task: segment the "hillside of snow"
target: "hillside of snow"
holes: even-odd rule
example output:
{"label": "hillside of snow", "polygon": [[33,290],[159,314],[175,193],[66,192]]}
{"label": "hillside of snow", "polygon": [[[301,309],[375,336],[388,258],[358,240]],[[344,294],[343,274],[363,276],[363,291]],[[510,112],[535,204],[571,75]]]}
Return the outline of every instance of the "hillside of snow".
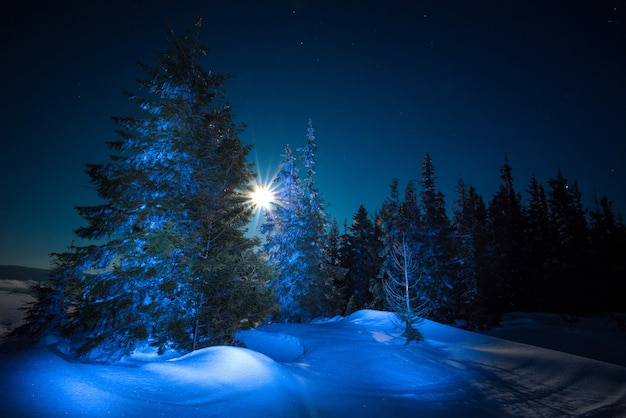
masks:
{"label": "hillside of snow", "polygon": [[[25,348],[16,343],[0,345],[0,402],[3,416],[17,417],[102,416],[328,417],[447,416],[479,417],[536,416],[554,417],[565,416],[617,417],[626,414],[626,368],[619,358],[613,363],[584,356],[595,346],[590,342],[579,348],[568,347],[564,339],[569,335],[573,341],[589,340],[597,328],[596,346],[611,343],[608,351],[624,353],[625,331],[604,316],[566,325],[555,315],[518,313],[507,315],[503,324],[486,335],[462,330],[426,320],[421,327],[426,340],[406,346],[392,313],[364,310],[347,317],[305,324],[268,324],[237,335],[247,348],[229,347],[210,347],[182,356],[157,357],[151,350],[138,350],[131,358],[114,365],[79,364],[64,358],[64,345],[51,341],[49,346]],[[6,292],[0,295],[1,318],[7,313],[5,302],[20,293]],[[531,337],[536,339],[533,345],[511,340]],[[575,354],[549,348],[560,344]],[[603,351],[591,352],[598,359]]]}

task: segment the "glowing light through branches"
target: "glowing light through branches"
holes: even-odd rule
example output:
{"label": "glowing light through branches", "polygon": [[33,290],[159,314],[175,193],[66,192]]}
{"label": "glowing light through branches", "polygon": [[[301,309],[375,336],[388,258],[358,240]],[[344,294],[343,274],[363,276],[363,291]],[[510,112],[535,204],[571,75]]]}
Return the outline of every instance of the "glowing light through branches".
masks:
{"label": "glowing light through branches", "polygon": [[[277,173],[273,173],[269,170],[264,177],[257,172],[257,179],[253,181],[245,195],[245,202],[246,206],[254,211],[255,215],[253,220],[251,220],[250,226],[253,234],[258,233],[258,229],[264,216],[270,214],[275,207],[281,205],[279,196],[276,193],[279,186],[276,181],[276,177]],[[259,167],[258,160],[256,166]]]}
{"label": "glowing light through branches", "polygon": [[257,210],[263,209],[267,210],[271,210],[271,204],[275,202],[275,197],[274,193],[270,187],[266,185],[262,184],[256,184],[253,186],[253,190],[250,196],[252,203]]}

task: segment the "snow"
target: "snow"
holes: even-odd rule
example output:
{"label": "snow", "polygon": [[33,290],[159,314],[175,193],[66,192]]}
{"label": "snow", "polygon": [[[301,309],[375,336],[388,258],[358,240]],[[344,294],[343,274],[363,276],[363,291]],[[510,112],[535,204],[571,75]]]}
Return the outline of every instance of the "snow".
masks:
{"label": "snow", "polygon": [[0,337],[23,323],[23,312],[20,308],[24,307],[28,303],[35,300],[29,293],[29,287],[38,282],[31,280],[7,279],[0,279]]}
{"label": "snow", "polygon": [[[500,326],[491,330],[483,332],[484,334],[573,354],[608,362],[626,367],[626,330],[623,326],[626,322],[626,316],[617,314],[610,315],[606,314],[580,318],[566,317],[560,315],[541,313],[528,313],[514,312],[505,315]],[[623,324],[621,330],[619,323]]]}
{"label": "snow", "polygon": [[[466,331],[426,320],[419,327],[426,340],[405,346],[401,328],[388,312],[364,310],[347,317],[304,324],[268,324],[237,334],[246,347],[210,347],[182,356],[176,353],[157,357],[151,349],[138,350],[131,358],[114,365],[78,364],[65,358],[62,347],[52,339],[47,347],[21,347],[19,343],[6,343],[0,347],[0,402],[3,416],[120,416],[319,417],[454,416],[473,417],[538,416],[618,416],[626,414],[626,366],[602,356],[611,352],[624,352],[625,332],[604,317],[588,318],[569,324],[563,322],[558,315],[516,313],[507,315],[501,326],[484,334]],[[2,319],[8,314],[5,301],[20,293],[3,292],[0,301]],[[578,348],[568,347],[567,339],[587,342]],[[599,350],[609,336],[612,346]],[[593,338],[594,328],[600,333]]]}

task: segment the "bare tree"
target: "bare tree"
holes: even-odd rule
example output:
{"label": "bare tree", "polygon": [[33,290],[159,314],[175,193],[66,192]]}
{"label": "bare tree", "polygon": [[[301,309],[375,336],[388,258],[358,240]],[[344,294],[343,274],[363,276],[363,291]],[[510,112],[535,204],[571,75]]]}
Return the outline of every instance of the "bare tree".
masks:
{"label": "bare tree", "polygon": [[419,264],[415,256],[415,252],[407,242],[406,238],[402,234],[402,240],[392,243],[389,253],[392,265],[384,282],[384,289],[387,305],[405,325],[406,346],[412,341],[419,342],[424,338],[416,327],[422,320],[428,309],[428,300],[418,291],[419,275]]}

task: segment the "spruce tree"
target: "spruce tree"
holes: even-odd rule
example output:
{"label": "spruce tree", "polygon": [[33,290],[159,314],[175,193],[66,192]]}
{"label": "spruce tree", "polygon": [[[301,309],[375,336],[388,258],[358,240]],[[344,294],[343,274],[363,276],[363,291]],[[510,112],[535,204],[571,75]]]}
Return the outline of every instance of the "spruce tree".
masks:
{"label": "spruce tree", "polygon": [[345,311],[348,303],[347,276],[348,270],[345,265],[345,257],[343,253],[344,243],[344,238],[345,234],[340,233],[338,221],[333,219],[330,226],[327,238],[327,262],[330,269],[341,273],[333,275],[333,281],[332,286],[334,293],[332,311],[340,313]]}
{"label": "spruce tree", "polygon": [[296,159],[289,145],[286,145],[279,170],[274,180],[276,184],[276,194],[273,206],[266,214],[266,221],[261,227],[261,231],[266,237],[265,251],[268,255],[268,262],[276,272],[276,277],[272,285],[276,294],[280,311],[274,317],[280,320],[297,320],[302,318],[299,314],[300,300],[309,290],[309,282],[302,278],[301,266],[305,263],[304,255],[300,249],[299,239],[303,221],[301,204],[302,200],[302,186]]}
{"label": "spruce tree", "polygon": [[489,256],[489,247],[487,219],[487,207],[482,196],[478,194],[474,187],[470,185],[466,202],[470,213],[465,215],[470,221],[472,233],[473,259],[473,265],[476,278],[476,292],[473,313],[470,317],[475,319],[477,327],[482,327],[486,325],[490,322],[481,303],[483,296],[486,292],[485,287],[489,285],[488,277],[490,273]]}
{"label": "spruce tree", "polygon": [[8,338],[25,337],[32,343],[51,335],[56,336],[61,335],[68,322],[68,313],[72,307],[70,299],[67,295],[72,286],[68,272],[71,272],[76,259],[73,252],[53,254],[54,264],[49,274],[49,283],[39,282],[31,286],[31,291],[35,299],[22,308],[25,312],[24,324],[16,328],[7,335]]}
{"label": "spruce tree", "polygon": [[529,198],[524,214],[524,233],[529,262],[528,291],[524,307],[528,309],[545,311],[552,309],[551,303],[556,300],[560,290],[555,286],[551,262],[554,258],[554,252],[556,247],[555,230],[551,222],[546,192],[533,174],[527,191]]}
{"label": "spruce tree", "polygon": [[276,203],[267,216],[267,222],[262,227],[262,232],[266,235],[267,243],[265,247],[269,257],[269,262],[274,268],[277,276],[274,285],[280,310],[275,317],[279,320],[291,322],[304,322],[319,317],[336,314],[339,296],[334,284],[342,280],[343,270],[330,262],[330,256],[327,238],[329,223],[328,217],[323,206],[323,201],[314,183],[316,142],[312,125],[310,121],[305,146],[299,149],[301,162],[306,170],[305,176],[301,178],[297,160],[288,144],[275,181],[277,185]]}
{"label": "spruce tree", "polygon": [[524,279],[526,266],[524,251],[526,247],[523,232],[523,209],[520,195],[515,191],[512,169],[507,156],[500,170],[501,185],[492,198],[488,208],[489,220],[489,230],[491,246],[491,258],[490,279],[491,283],[485,284],[484,302],[484,308],[489,310],[488,316],[495,322],[499,321],[501,314],[519,308],[520,296],[526,292]]}
{"label": "spruce tree", "polygon": [[589,307],[594,311],[603,311],[624,312],[626,305],[623,296],[623,279],[626,275],[626,228],[620,216],[613,211],[612,205],[607,196],[603,195],[599,200],[596,196],[594,207],[589,211],[590,221],[590,271],[596,279],[589,294]]}
{"label": "spruce tree", "polygon": [[380,271],[377,276],[370,284],[370,292],[373,298],[372,306],[377,309],[388,309],[384,288],[384,278],[394,274],[393,268],[392,249],[395,242],[400,242],[403,232],[403,227],[400,215],[399,180],[395,177],[390,184],[390,194],[384,201],[379,215],[378,222],[380,225],[381,233],[380,238],[382,245],[380,256],[382,260]]}
{"label": "spruce tree", "polygon": [[550,221],[555,231],[555,257],[553,261],[557,285],[561,290],[558,295],[560,299],[555,301],[560,311],[566,311],[572,313],[583,313],[588,307],[588,301],[587,297],[592,287],[587,280],[588,268],[588,234],[584,210],[582,206],[581,194],[575,181],[570,184],[559,169],[555,178],[548,179],[548,202],[550,213]]}
{"label": "spruce tree", "polygon": [[311,310],[314,316],[320,316],[337,315],[340,303],[340,293],[334,284],[343,282],[345,275],[345,270],[331,261],[331,250],[328,240],[331,221],[324,207],[324,203],[320,193],[315,184],[315,172],[317,143],[315,139],[312,121],[309,119],[305,145],[299,149],[301,161],[306,171],[303,181],[303,199],[302,206],[305,223],[303,232],[304,238],[303,244],[311,269],[309,275],[314,285],[314,292],[308,296],[308,305],[314,304]]}
{"label": "spruce tree", "polygon": [[244,198],[253,176],[247,157],[251,147],[242,144],[238,137],[239,128],[234,124],[230,106],[224,97],[223,84],[227,77],[204,70],[200,64],[207,51],[199,42],[202,24],[199,19],[194,30],[178,36],[171,32],[167,48],[150,64],[140,64],[146,77],[137,81],[141,94],[127,92],[128,99],[138,108],[136,114],[114,118],[120,139],[107,143],[113,152],[108,163],[87,164],[86,172],[103,203],[93,206],[81,206],[76,209],[88,224],[74,231],[81,239],[94,240],[94,244],[74,248],[71,266],[64,262],[68,254],[56,255],[56,261],[64,267],[61,285],[72,309],[64,309],[69,318],[64,331],[72,336],[78,357],[94,360],[114,360],[131,352],[138,346],[150,340],[161,352],[171,347],[184,352],[209,345],[232,342],[234,333],[246,324],[248,318],[261,319],[270,299],[265,286],[261,259],[253,251],[255,241],[245,236],[245,227],[252,214]]}
{"label": "spruce tree", "polygon": [[412,293],[418,296],[421,314],[430,316],[433,312],[433,306],[439,306],[440,300],[439,288],[430,263],[434,260],[431,249],[428,245],[433,242],[424,232],[424,216],[420,210],[416,186],[414,181],[409,181],[405,189],[404,199],[400,201],[398,194],[398,181],[394,180],[391,186],[392,193],[382,206],[381,217],[385,220],[382,224],[382,249],[380,253],[382,258],[382,266],[379,276],[383,282],[384,308],[394,311],[398,308],[389,295],[389,284],[396,281],[395,286],[402,286],[398,281],[403,278],[407,272],[406,268],[410,265],[411,280]]}
{"label": "spruce tree", "polygon": [[348,230],[344,243],[343,250],[345,263],[344,265],[347,269],[346,281],[348,285],[349,293],[352,305],[350,310],[356,310],[365,308],[370,306],[374,299],[370,292],[370,283],[376,276],[380,270],[381,264],[380,259],[378,254],[381,248],[375,229],[375,225],[364,206],[360,205],[357,211],[353,217],[353,221]]}
{"label": "spruce tree", "polygon": [[406,346],[412,341],[418,342],[423,339],[421,332],[416,328],[426,315],[428,311],[429,299],[421,290],[420,282],[422,278],[418,257],[406,238],[402,235],[399,241],[394,242],[389,246],[387,254],[389,263],[384,280],[385,301],[389,309],[396,314],[397,318],[403,323],[405,330]]}
{"label": "spruce tree", "polygon": [[559,244],[562,248],[562,252],[560,261],[564,267],[569,267],[578,260],[580,260],[579,256],[585,252],[586,230],[587,229],[584,210],[582,206],[581,196],[576,182],[570,183],[563,175],[560,169],[559,169],[555,178],[549,179],[548,184],[550,188],[548,194],[548,201],[550,212],[550,220],[553,224],[556,230],[557,238]]}
{"label": "spruce tree", "polygon": [[460,178],[457,185],[457,197],[455,202],[451,241],[453,257],[451,260],[452,270],[450,278],[451,284],[449,291],[450,299],[450,319],[464,320],[470,328],[476,326],[479,322],[476,302],[478,295],[478,283],[480,251],[480,230],[484,224],[484,219],[480,219],[480,204],[473,186],[468,188]]}
{"label": "spruce tree", "polygon": [[437,320],[449,321],[452,302],[449,297],[449,291],[451,284],[451,265],[452,258],[450,242],[450,222],[445,209],[445,202],[443,193],[437,190],[435,184],[436,179],[434,165],[431,156],[426,153],[421,168],[421,182],[422,190],[420,194],[422,210],[422,220],[419,230],[419,236],[418,241],[421,248],[419,252],[420,264],[422,278],[420,282],[430,301],[431,316]]}

